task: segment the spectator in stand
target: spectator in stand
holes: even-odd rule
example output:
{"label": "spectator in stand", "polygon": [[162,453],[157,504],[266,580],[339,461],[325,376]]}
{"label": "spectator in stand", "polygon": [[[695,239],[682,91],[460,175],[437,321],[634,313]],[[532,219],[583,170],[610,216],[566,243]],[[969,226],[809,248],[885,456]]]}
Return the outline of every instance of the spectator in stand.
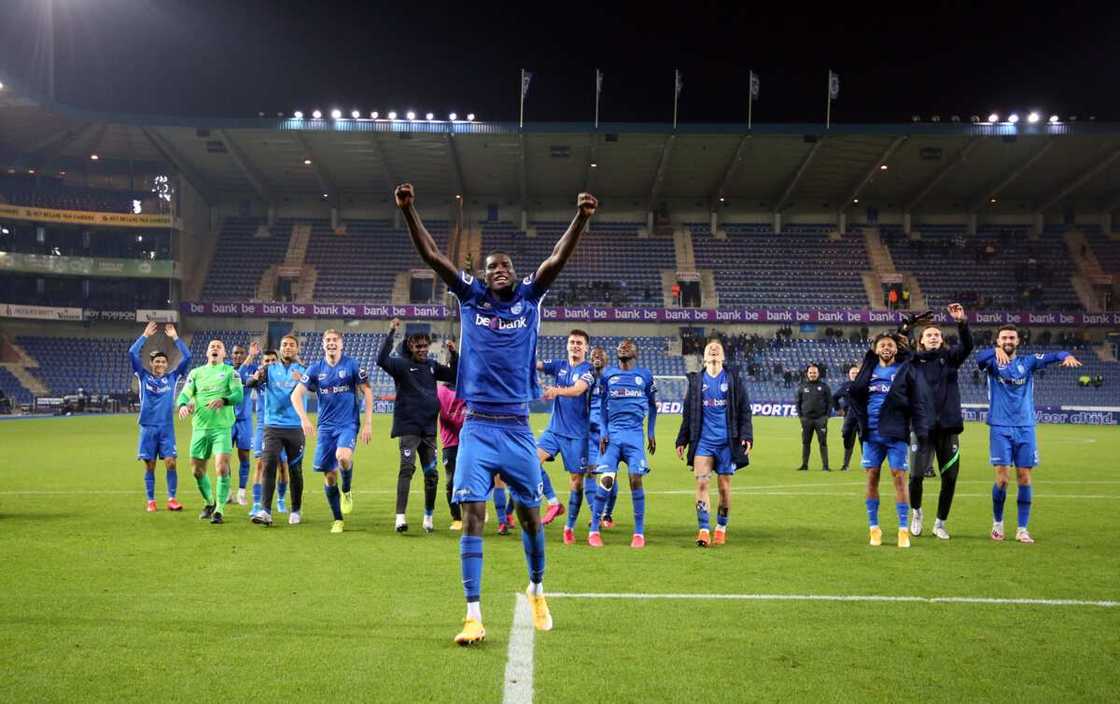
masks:
{"label": "spectator in stand", "polygon": [[889,288],[887,295],[887,301],[889,309],[893,310],[898,307],[899,299],[898,289],[893,286]]}
{"label": "spectator in stand", "polygon": [[902,308],[908,309],[910,306],[910,302],[911,294],[909,288],[903,288],[901,294],[901,304]]}
{"label": "spectator in stand", "polygon": [[11,402],[3,391],[4,390],[0,389],[0,414],[12,414],[12,406]]}
{"label": "spectator in stand", "polygon": [[681,286],[677,283],[673,283],[671,289],[673,305],[677,306],[681,306]]}
{"label": "spectator in stand", "polygon": [[1077,383],[1079,387],[1086,388],[1092,383],[1093,379],[1087,374],[1081,374],[1077,379]]}

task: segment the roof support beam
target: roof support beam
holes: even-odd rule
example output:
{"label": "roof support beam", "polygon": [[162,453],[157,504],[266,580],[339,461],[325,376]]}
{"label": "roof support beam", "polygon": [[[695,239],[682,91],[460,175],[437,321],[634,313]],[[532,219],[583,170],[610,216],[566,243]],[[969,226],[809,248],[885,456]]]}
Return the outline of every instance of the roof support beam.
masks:
{"label": "roof support beam", "polygon": [[919,206],[941,182],[961,165],[966,162],[969,155],[981,141],[981,137],[972,139],[963,146],[951,160],[947,163],[921,188],[915,194],[904,206],[904,212],[909,213]]}
{"label": "roof support beam", "polygon": [[750,142],[751,136],[748,134],[744,134],[739,141],[732,157],[726,166],[718,187],[711,198],[713,210],[720,201],[725,197],[726,191],[732,177],[737,171],[743,159],[743,156],[747,146]]}
{"label": "roof support beam", "polygon": [[656,172],[652,183],[648,200],[650,213],[656,209],[656,202],[659,196],[664,182],[665,176],[674,146],[676,135],[671,133],[665,140]]}
{"label": "roof support beam", "polygon": [[1020,165],[1016,167],[992,188],[988,189],[985,195],[973,201],[969,211],[976,212],[996,197],[1024,173],[1053,147],[1055,140],[1051,139],[1046,142]]}
{"label": "roof support beam", "polygon": [[260,199],[268,205],[272,205],[274,201],[271,190],[263,176],[252,163],[248,156],[235,142],[227,130],[218,130],[219,135],[225,143],[229,154],[250,183]]}
{"label": "roof support beam", "polygon": [[204,200],[210,206],[214,206],[217,202],[216,194],[199,172],[185,160],[175,147],[154,128],[140,127],[140,129],[155,150],[165,162],[174,168]]}
{"label": "roof support beam", "polygon": [[818,138],[804,158],[788,184],[780,196],[775,203],[773,210],[776,213],[780,213],[782,209],[786,206],[792,194],[815,157],[824,141],[823,138]]}
{"label": "roof support beam", "polygon": [[908,137],[902,136],[893,140],[869,168],[866,173],[851,190],[846,199],[840,201],[840,205],[839,210],[842,212],[848,208],[872,179],[880,170],[881,165],[885,163],[894,152],[907,141]]}
{"label": "roof support beam", "polygon": [[1048,210],[1061,201],[1074,193],[1086,183],[1093,179],[1120,157],[1120,148],[1116,148],[1102,157],[1097,163],[1079,176],[1043,200],[1036,211],[1042,213]]}
{"label": "roof support beam", "polygon": [[322,191],[333,204],[338,202],[339,193],[336,183],[323,163],[316,155],[309,138],[303,133],[296,130],[294,133],[303,150],[305,161],[311,161],[310,165]]}
{"label": "roof support beam", "polygon": [[397,185],[401,183],[394,172],[387,156],[384,146],[381,141],[377,132],[370,134],[370,142],[382,166],[382,174],[385,184],[387,192],[391,195]]}
{"label": "roof support beam", "polygon": [[521,207],[521,228],[523,231],[528,229],[528,215],[529,209],[527,179],[526,149],[524,132],[518,134],[518,143],[519,147],[518,156],[518,178]]}
{"label": "roof support beam", "polygon": [[455,195],[461,199],[465,199],[465,183],[461,166],[461,161],[459,157],[458,150],[454,135],[449,124],[446,140],[449,161],[451,165],[450,173],[452,178],[452,185],[455,191]]}
{"label": "roof support beam", "polygon": [[75,129],[69,129],[58,131],[31,145],[25,150],[21,150],[21,155],[16,161],[16,165],[22,167],[33,167],[41,169],[58,157],[64,149],[90,133],[96,127],[96,123],[86,123]]}

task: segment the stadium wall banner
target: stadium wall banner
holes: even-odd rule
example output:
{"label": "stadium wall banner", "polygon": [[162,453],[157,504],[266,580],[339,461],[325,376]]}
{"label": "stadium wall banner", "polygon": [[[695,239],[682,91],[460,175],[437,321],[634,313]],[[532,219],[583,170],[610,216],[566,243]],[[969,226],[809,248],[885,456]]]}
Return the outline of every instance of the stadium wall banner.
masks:
{"label": "stadium wall banner", "polygon": [[[1120,407],[1058,406],[1040,406],[1035,409],[1036,423],[1095,425],[1120,425]],[[962,415],[965,421],[987,422],[988,406],[980,404],[962,404]]]}
{"label": "stadium wall banner", "polygon": [[12,304],[6,304],[0,303],[0,317],[21,318],[44,320],[82,321],[83,317],[83,309],[79,308],[55,307]]}
{"label": "stadium wall banner", "polygon": [[180,276],[173,261],[132,259],[78,257],[70,256],[54,256],[8,252],[0,252],[0,271],[87,276],[106,276],[128,278],[166,278]]}
{"label": "stadium wall banner", "polygon": [[137,309],[135,312],[135,320],[139,322],[175,323],[179,322],[179,312],[175,310]]}
{"label": "stadium wall banner", "polygon": [[[613,322],[676,322],[726,324],[779,324],[896,325],[901,319],[901,312],[860,309],[824,309],[740,308],[715,310],[707,309],[673,309],[586,306],[582,307],[544,307],[541,318],[546,321]],[[390,319],[396,317],[417,320],[443,320],[454,313],[450,307],[436,304],[422,305],[279,303],[259,302],[235,303],[182,302],[181,309],[183,315],[292,318]],[[1120,312],[1089,313],[979,311],[970,313],[970,323],[976,326],[1006,324],[1091,327],[1108,327],[1120,325]],[[949,316],[937,312],[933,318],[941,322],[949,322]]]}
{"label": "stadium wall banner", "polygon": [[67,210],[0,204],[0,218],[67,224],[116,227],[151,228],[169,228],[178,225],[170,215],[158,214],[139,214]]}

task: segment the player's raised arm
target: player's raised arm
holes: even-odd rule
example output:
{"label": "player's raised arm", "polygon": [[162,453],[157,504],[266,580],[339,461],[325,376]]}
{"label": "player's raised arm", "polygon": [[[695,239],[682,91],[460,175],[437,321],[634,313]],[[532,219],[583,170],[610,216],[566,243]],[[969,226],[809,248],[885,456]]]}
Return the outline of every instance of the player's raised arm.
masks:
{"label": "player's raised arm", "polygon": [[148,338],[155,334],[157,327],[154,322],[149,322],[141,335],[132,345],[129,349],[129,356],[132,369],[134,373],[142,375],[145,370],[141,361],[140,354]]}
{"label": "player's raised arm", "polygon": [[414,206],[415,194],[413,186],[408,182],[397,187],[394,193],[397,207],[401,210],[409,230],[410,237],[421,258],[448,286],[452,286],[458,277],[455,265],[441,252],[434,239],[424,226]]}
{"label": "player's raised arm", "polygon": [[565,265],[575,248],[586,227],[587,223],[598,207],[598,200],[589,193],[580,193],[577,200],[578,211],[569,227],[562,237],[557,242],[551,255],[541,263],[535,275],[535,282],[542,290],[550,287]]}
{"label": "player's raised arm", "polygon": [[181,376],[189,371],[189,365],[192,360],[192,355],[189,348],[182,340],[178,334],[175,326],[171,324],[165,325],[165,332],[174,343],[180,354],[180,361],[171,373],[176,376]]}

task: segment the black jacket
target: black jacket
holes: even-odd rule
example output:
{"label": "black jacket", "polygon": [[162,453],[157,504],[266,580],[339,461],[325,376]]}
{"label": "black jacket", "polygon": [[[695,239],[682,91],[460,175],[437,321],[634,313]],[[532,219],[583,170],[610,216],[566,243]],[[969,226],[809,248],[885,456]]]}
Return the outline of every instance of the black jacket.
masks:
{"label": "black jacket", "polygon": [[937,428],[944,432],[956,434],[963,432],[960,391],[958,381],[958,371],[973,349],[973,340],[966,321],[958,323],[959,343],[947,349],[944,345],[938,350],[916,352],[912,362],[924,378],[931,393],[935,413],[930,423],[932,429]]}
{"label": "black jacket", "polygon": [[395,335],[391,333],[386,336],[376,363],[394,379],[396,391],[391,438],[403,435],[435,435],[439,409],[436,381],[443,381],[452,385],[456,382],[458,355],[452,352],[450,364],[446,366],[429,359],[424,363],[417,363],[412,360],[402,343],[401,356],[390,357]]}
{"label": "black jacket", "polygon": [[[878,433],[885,438],[909,442],[911,428],[922,441],[928,438],[931,422],[934,412],[931,395],[923,376],[913,368],[908,350],[900,350],[896,359],[902,365],[896,374],[880,411]],[[869,386],[873,371],[880,361],[874,350],[868,350],[859,372],[849,391],[850,410],[858,419],[861,437],[866,438],[870,435],[868,416]]]}
{"label": "black jacket", "polygon": [[[730,384],[727,392],[728,402],[726,415],[733,462],[738,469],[749,464],[749,455],[740,443],[744,440],[753,441],[752,413],[748,393],[736,367],[725,367]],[[688,373],[688,389],[682,403],[682,419],[675,444],[677,447],[688,446],[687,462],[690,467],[694,464],[695,452],[700,439],[703,421],[703,389],[700,380],[703,371]]]}
{"label": "black jacket", "polygon": [[832,395],[832,399],[833,409],[837,411],[846,411],[850,406],[850,400],[849,396],[851,387],[853,383],[852,381],[844,381]]}
{"label": "black jacket", "polygon": [[812,382],[803,377],[800,381],[794,400],[794,405],[799,417],[809,419],[828,418],[832,404],[832,394],[828,385],[822,379]]}

